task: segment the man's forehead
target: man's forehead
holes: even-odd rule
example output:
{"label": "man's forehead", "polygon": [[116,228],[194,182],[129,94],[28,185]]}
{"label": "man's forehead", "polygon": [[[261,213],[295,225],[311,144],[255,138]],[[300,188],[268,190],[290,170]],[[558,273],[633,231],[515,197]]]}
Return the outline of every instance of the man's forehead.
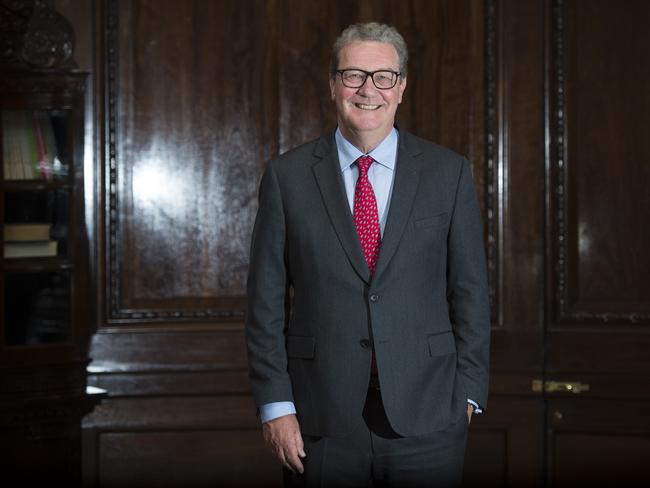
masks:
{"label": "man's forehead", "polygon": [[349,53],[353,52],[364,51],[381,52],[385,54],[393,55],[398,59],[398,54],[395,48],[391,43],[385,42],[365,40],[354,40],[344,46],[341,51]]}
{"label": "man's forehead", "polygon": [[341,50],[340,58],[342,60],[346,58],[355,58],[355,60],[373,60],[373,59],[396,62],[399,63],[399,56],[394,46],[389,43],[376,41],[356,40],[345,45]]}

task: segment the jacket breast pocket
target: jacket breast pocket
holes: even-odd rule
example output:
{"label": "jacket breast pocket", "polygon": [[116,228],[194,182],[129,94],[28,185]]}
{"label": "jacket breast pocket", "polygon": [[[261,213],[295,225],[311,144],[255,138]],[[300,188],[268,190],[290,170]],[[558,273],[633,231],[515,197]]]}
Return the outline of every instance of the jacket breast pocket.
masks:
{"label": "jacket breast pocket", "polygon": [[418,218],[415,219],[413,223],[413,228],[417,230],[432,227],[437,227],[442,226],[447,223],[447,218],[448,214],[445,212],[436,215]]}
{"label": "jacket breast pocket", "polygon": [[432,357],[456,353],[456,348],[455,338],[452,331],[448,331],[446,332],[440,333],[428,336],[429,353]]}
{"label": "jacket breast pocket", "polygon": [[287,356],[291,358],[308,359],[313,359],[315,355],[316,341],[315,337],[299,336],[288,336],[286,344]]}

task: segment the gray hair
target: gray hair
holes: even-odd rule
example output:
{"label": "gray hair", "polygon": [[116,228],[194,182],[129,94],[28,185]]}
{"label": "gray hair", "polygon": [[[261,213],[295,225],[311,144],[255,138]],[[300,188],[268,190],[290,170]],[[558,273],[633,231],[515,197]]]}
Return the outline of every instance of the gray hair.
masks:
{"label": "gray hair", "polygon": [[359,23],[353,24],[346,28],[336,40],[333,46],[330,64],[330,76],[335,77],[338,67],[340,52],[347,45],[355,41],[371,41],[387,43],[392,45],[395,49],[398,55],[400,64],[400,72],[405,77],[407,73],[408,51],[406,43],[400,33],[392,26],[375,22]]}

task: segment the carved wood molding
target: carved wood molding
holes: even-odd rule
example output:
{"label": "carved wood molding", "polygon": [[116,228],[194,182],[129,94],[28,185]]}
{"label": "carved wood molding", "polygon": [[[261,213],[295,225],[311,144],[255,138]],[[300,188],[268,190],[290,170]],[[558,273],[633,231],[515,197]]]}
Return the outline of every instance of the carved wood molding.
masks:
{"label": "carved wood molding", "polygon": [[108,211],[107,229],[108,243],[106,247],[107,253],[107,298],[109,319],[121,318],[120,307],[120,292],[119,279],[121,271],[117,244],[120,238],[118,220],[117,222],[118,209],[116,154],[116,117],[117,91],[116,80],[118,69],[118,14],[116,1],[108,1],[105,7],[106,28],[105,32],[107,49],[105,53],[107,66],[105,83],[106,91],[105,99],[106,135],[107,144],[105,157],[106,167]]}
{"label": "carved wood molding", "polygon": [[4,73],[0,81],[0,91],[13,93],[28,94],[33,97],[40,97],[44,98],[54,96],[57,98],[57,107],[64,108],[77,104],[81,95],[82,97],[86,87],[86,82],[85,73],[53,72],[46,72],[48,73],[37,72],[32,75],[21,74],[17,77],[17,72]]}
{"label": "carved wood molding", "polygon": [[650,323],[650,315],[646,313],[595,312],[575,309],[571,304],[569,281],[570,270],[569,265],[568,206],[567,196],[569,180],[567,168],[569,164],[567,148],[566,103],[566,51],[566,0],[554,0],[552,11],[552,40],[551,91],[550,95],[551,101],[550,115],[552,128],[550,161],[552,178],[549,196],[552,212],[552,255],[554,295],[554,305],[557,321],[563,323],[612,323],[629,324]]}
{"label": "carved wood molding", "polygon": [[497,291],[500,278],[499,267],[500,250],[498,244],[497,216],[499,211],[497,197],[498,179],[498,172],[496,168],[498,163],[498,143],[497,84],[497,19],[496,0],[485,0],[484,6],[485,16],[485,104],[485,125],[486,129],[485,140],[485,179],[486,239],[490,305],[493,324],[499,324],[500,297]]}
{"label": "carved wood molding", "polygon": [[41,0],[1,0],[0,5],[0,65],[6,68],[21,69],[72,69],[78,67],[73,59],[75,36],[71,24],[61,15],[52,9],[51,1]]}

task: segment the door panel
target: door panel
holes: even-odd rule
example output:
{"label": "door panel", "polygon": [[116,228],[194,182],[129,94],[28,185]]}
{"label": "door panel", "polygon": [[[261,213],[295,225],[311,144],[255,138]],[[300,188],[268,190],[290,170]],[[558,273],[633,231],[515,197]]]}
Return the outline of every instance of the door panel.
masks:
{"label": "door panel", "polygon": [[650,421],[645,413],[650,406],[650,401],[616,400],[560,399],[552,398],[547,403],[548,447],[548,465],[549,481],[556,486],[595,485],[644,485],[650,482],[647,466],[650,449]]}
{"label": "door panel", "polygon": [[527,397],[509,396],[501,396],[497,394],[490,401],[488,414],[474,417],[471,423],[465,462],[464,486],[541,486],[543,481],[543,437],[544,405],[541,399],[532,394]]}
{"label": "door panel", "polygon": [[[648,482],[647,461],[650,457],[650,440],[647,421],[650,336],[650,282],[647,271],[650,267],[650,227],[648,223],[650,168],[650,149],[645,140],[650,128],[650,59],[649,2],[640,1],[556,1],[548,3],[548,108],[547,268],[545,376],[547,401],[547,479],[553,484]],[[553,393],[550,388],[556,381],[570,385],[581,384],[582,392]]]}

